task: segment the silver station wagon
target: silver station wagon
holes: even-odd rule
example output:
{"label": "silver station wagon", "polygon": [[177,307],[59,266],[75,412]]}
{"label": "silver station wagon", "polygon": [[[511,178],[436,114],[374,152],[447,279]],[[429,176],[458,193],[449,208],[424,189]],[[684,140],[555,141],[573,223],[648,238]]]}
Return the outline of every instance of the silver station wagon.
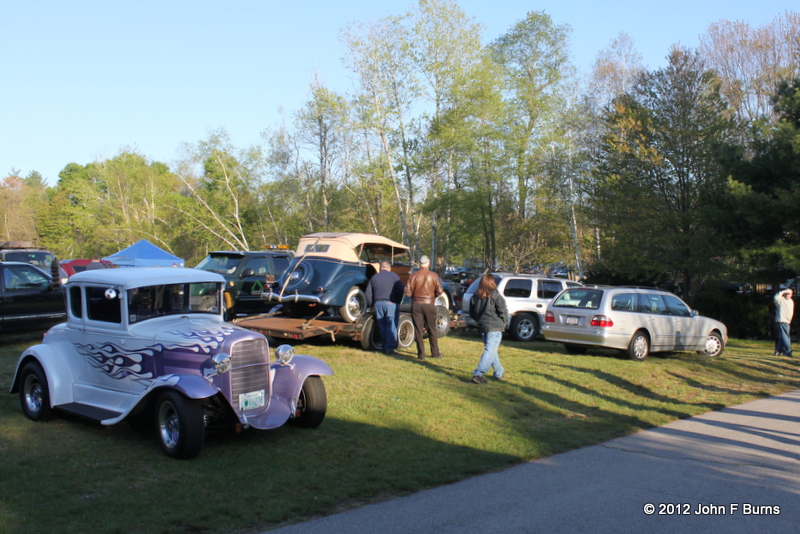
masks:
{"label": "silver station wagon", "polygon": [[698,351],[709,357],[719,356],[723,351],[728,339],[726,326],[719,321],[699,315],[674,294],[656,288],[621,287],[579,287],[566,289],[551,302],[546,311],[543,335],[547,341],[563,342],[568,353],[579,354],[592,347],[618,349],[626,353],[632,360],[643,361],[651,352]]}

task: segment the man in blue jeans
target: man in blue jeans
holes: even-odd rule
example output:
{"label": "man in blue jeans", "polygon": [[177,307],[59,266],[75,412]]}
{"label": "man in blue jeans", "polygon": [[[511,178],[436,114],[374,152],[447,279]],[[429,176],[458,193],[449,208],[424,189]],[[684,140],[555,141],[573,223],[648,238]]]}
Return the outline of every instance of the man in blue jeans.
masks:
{"label": "man in blue jeans", "polygon": [[399,314],[399,306],[402,301],[404,289],[402,282],[397,274],[391,271],[391,264],[387,261],[381,261],[380,266],[380,271],[371,277],[366,290],[366,297],[368,305],[374,308],[375,318],[380,330],[383,352],[389,355],[395,354],[395,349],[397,345],[397,322]]}
{"label": "man in blue jeans", "polygon": [[781,355],[792,356],[790,332],[790,325],[792,321],[794,308],[793,293],[792,289],[785,289],[778,292],[774,297],[774,302],[776,309],[776,314],[775,318],[778,330],[776,338],[775,355]]}

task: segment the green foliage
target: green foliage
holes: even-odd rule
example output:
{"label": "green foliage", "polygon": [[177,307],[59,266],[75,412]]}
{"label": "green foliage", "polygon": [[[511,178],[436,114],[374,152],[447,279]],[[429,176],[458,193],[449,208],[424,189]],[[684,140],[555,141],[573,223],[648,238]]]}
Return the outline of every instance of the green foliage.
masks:
{"label": "green foliage", "polygon": [[596,178],[591,217],[599,224],[603,233],[603,262],[614,270],[635,278],[650,272],[672,272],[680,279],[691,296],[700,280],[717,270],[716,256],[727,254],[727,238],[710,214],[717,197],[724,192],[727,183],[720,160],[720,148],[731,139],[734,125],[717,90],[713,73],[705,71],[698,55],[676,48],[670,56],[668,68],[643,75],[632,93],[618,98],[607,112],[603,144],[597,161]]}

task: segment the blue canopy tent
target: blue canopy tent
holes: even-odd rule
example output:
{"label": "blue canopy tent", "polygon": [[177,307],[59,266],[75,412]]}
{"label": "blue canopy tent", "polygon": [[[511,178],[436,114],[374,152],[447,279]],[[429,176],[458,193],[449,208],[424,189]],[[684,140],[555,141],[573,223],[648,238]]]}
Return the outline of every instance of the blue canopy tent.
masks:
{"label": "blue canopy tent", "polygon": [[111,262],[118,267],[153,267],[157,266],[170,267],[184,267],[184,260],[165,251],[146,240],[147,239],[143,239],[133,245],[103,259]]}

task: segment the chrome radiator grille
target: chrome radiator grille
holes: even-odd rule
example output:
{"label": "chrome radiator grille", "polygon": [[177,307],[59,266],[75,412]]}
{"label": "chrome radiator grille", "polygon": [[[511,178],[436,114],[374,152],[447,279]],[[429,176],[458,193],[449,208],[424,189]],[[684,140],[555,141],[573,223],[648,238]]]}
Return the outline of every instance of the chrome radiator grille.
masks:
{"label": "chrome radiator grille", "polygon": [[239,342],[232,347],[231,354],[231,385],[232,403],[238,411],[238,395],[264,389],[265,397],[269,397],[268,374],[268,360],[269,356],[267,344],[264,338]]}

